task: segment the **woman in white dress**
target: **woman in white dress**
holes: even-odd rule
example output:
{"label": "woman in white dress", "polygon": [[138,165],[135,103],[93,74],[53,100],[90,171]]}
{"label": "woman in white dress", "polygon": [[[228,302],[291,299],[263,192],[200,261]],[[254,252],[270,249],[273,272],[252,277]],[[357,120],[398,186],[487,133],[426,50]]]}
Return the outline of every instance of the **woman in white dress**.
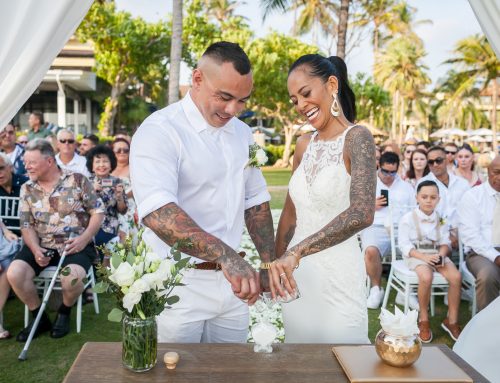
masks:
{"label": "woman in white dress", "polygon": [[282,306],[285,331],[285,341],[291,343],[368,343],[368,323],[366,303],[366,276],[364,260],[355,234],[373,223],[375,207],[376,170],[375,147],[371,133],[364,127],[355,124],[355,102],[354,95],[347,82],[347,69],[343,60],[337,57],[327,58],[317,54],[301,56],[292,66],[289,72],[288,87],[290,98],[296,109],[316,130],[313,134],[300,137],[297,142],[288,194],[278,227],[276,243],[276,256],[280,258],[270,265],[270,285],[273,296],[285,296],[285,290],[292,295],[298,286],[301,297]]}

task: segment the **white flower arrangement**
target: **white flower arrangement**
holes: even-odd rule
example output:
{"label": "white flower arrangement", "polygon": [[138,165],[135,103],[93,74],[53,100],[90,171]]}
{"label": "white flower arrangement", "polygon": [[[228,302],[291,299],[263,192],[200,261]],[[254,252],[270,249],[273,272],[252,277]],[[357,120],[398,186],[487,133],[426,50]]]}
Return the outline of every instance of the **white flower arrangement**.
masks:
{"label": "white flower arrangement", "polygon": [[128,237],[124,244],[118,243],[113,245],[113,249],[103,249],[110,257],[110,267],[98,266],[98,270],[101,280],[94,288],[97,293],[109,292],[116,297],[119,308],[113,308],[107,317],[111,321],[120,322],[124,314],[132,318],[139,318],[143,319],[158,315],[165,309],[178,302],[180,297],[171,294],[175,286],[184,286],[181,282],[183,270],[191,267],[188,257],[182,258],[178,248],[189,246],[188,243],[176,243],[171,249],[171,254],[163,260],[156,254],[152,252],[142,239],[143,229],[137,235],[137,242],[135,246],[132,238]]}
{"label": "white flower arrangement", "polygon": [[268,158],[265,151],[257,144],[255,143],[249,146],[249,160],[246,166],[247,168],[248,166],[255,167],[260,167],[264,165],[268,162]]}

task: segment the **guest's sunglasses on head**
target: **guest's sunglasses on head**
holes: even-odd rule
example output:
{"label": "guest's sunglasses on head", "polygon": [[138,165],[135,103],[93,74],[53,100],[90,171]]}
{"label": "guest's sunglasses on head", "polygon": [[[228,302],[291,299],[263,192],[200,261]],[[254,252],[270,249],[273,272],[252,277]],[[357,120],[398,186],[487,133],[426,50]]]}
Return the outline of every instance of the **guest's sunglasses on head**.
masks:
{"label": "guest's sunglasses on head", "polygon": [[125,154],[129,153],[129,149],[127,148],[121,148],[114,150],[114,153],[121,154]]}
{"label": "guest's sunglasses on head", "polygon": [[443,163],[445,159],[440,157],[437,158],[433,160],[428,160],[428,165],[433,166],[434,164],[439,165]]}
{"label": "guest's sunglasses on head", "polygon": [[75,142],[75,140],[73,139],[61,139],[58,141],[62,144],[74,144]]}
{"label": "guest's sunglasses on head", "polygon": [[382,168],[380,168],[381,172],[386,176],[388,176],[395,177],[397,173],[397,169],[396,171],[392,171],[386,170]]}
{"label": "guest's sunglasses on head", "polygon": [[445,153],[448,154],[454,155],[458,152],[456,151],[451,151],[445,150]]}
{"label": "guest's sunglasses on head", "polygon": [[26,141],[22,140],[24,141],[20,141],[17,143],[22,144],[26,144],[29,142],[27,141]]}

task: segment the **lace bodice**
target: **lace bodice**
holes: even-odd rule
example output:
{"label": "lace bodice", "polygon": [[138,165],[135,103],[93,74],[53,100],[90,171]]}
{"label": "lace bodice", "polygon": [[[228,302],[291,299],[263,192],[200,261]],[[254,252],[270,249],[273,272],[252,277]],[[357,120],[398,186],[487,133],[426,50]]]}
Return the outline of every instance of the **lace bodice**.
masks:
{"label": "lace bodice", "polygon": [[314,133],[303,156],[302,161],[292,177],[290,184],[290,194],[295,206],[297,217],[297,225],[295,235],[290,246],[320,229],[348,207],[350,203],[349,195],[351,178],[345,167],[343,156],[345,137],[347,133],[352,127],[348,127],[342,135],[333,140],[325,141],[317,140],[317,132]]}

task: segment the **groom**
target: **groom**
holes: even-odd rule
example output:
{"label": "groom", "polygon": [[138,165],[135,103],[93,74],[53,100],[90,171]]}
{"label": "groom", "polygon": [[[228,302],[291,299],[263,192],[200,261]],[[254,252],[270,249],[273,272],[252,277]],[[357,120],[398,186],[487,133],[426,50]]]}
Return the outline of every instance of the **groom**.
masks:
{"label": "groom", "polygon": [[259,274],[235,251],[239,246],[245,221],[250,235],[263,262],[270,262],[274,255],[274,233],[269,203],[270,198],[261,170],[246,166],[249,159],[249,147],[253,142],[252,133],[248,126],[235,117],[243,110],[252,90],[253,82],[249,59],[239,45],[227,42],[218,42],[207,48],[192,75],[192,88],[182,100],[154,113],[144,121],[133,138],[131,149],[131,180],[140,218],[147,229],[144,235],[146,242],[160,255],[165,255],[176,241],[187,239],[193,244],[180,250],[192,257],[197,267],[186,273],[183,282],[186,286],[177,288],[174,292],[181,300],[158,317],[159,342],[197,343],[246,342],[249,317],[248,306],[256,301],[262,288],[268,288],[267,271]]}

